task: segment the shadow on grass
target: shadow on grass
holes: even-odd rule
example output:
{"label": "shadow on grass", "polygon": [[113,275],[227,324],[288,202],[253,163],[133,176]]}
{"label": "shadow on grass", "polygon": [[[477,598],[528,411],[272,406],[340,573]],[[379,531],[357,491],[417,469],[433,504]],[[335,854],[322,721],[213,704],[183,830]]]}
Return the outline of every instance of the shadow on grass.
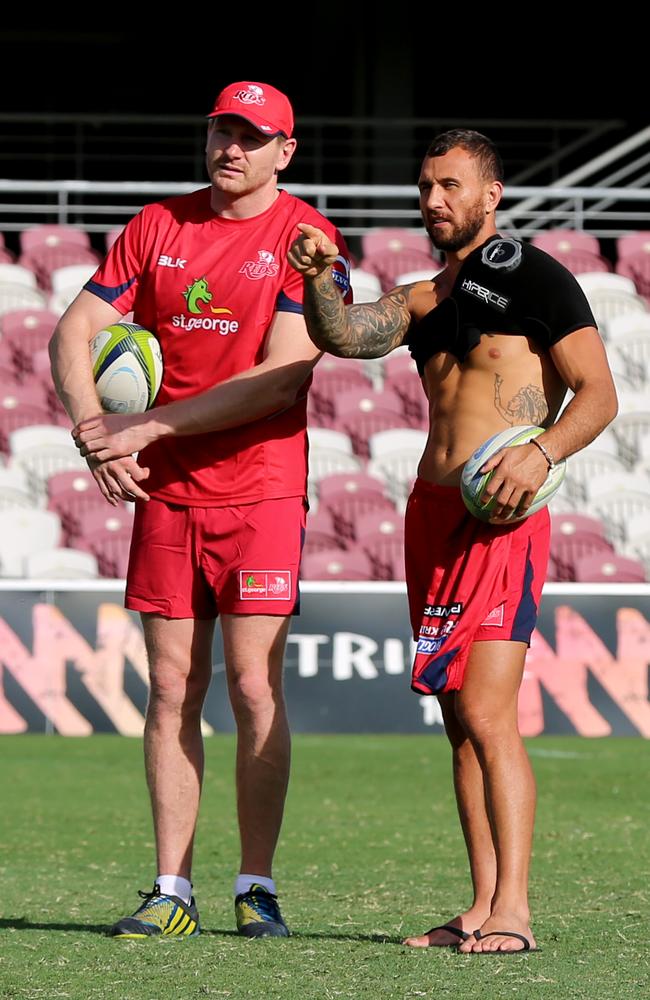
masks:
{"label": "shadow on grass", "polygon": [[[20,917],[10,918],[0,919],[0,929],[77,932],[83,932],[107,936],[111,925],[95,924],[60,923],[33,922]],[[291,938],[297,941],[320,940],[363,941],[374,943],[401,945],[402,939],[396,936],[377,934],[315,932],[293,932]],[[231,929],[211,928],[202,928],[200,936],[209,937],[241,937],[236,931]]]}

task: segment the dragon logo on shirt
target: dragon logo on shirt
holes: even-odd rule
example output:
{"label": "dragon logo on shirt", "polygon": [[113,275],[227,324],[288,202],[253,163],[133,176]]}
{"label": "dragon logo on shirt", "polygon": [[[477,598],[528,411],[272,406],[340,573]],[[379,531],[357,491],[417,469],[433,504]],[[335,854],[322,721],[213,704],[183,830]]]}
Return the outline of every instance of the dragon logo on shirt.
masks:
{"label": "dragon logo on shirt", "polygon": [[279,266],[275,261],[274,255],[270,251],[264,250],[257,250],[258,261],[249,260],[244,262],[239,273],[243,273],[248,279],[257,280],[266,277],[273,277],[278,274]]}
{"label": "dragon logo on shirt", "polygon": [[[203,311],[200,305],[201,302],[208,303],[212,301],[213,296],[209,289],[209,286],[206,277],[194,280],[182,294],[186,300],[189,313],[202,315]],[[210,310],[213,314],[233,314],[230,309],[223,307],[212,307],[211,305]]]}
{"label": "dragon logo on shirt", "polygon": [[204,276],[195,280],[181,293],[186,302],[188,312],[199,319],[189,318],[184,314],[172,316],[172,326],[190,331],[200,329],[217,332],[223,336],[237,332],[239,328],[239,321],[233,320],[212,318],[216,316],[233,316],[232,310],[226,307],[215,307],[210,305],[209,311],[213,316],[206,315],[203,310],[203,304],[210,304],[214,296],[210,290],[207,278]]}

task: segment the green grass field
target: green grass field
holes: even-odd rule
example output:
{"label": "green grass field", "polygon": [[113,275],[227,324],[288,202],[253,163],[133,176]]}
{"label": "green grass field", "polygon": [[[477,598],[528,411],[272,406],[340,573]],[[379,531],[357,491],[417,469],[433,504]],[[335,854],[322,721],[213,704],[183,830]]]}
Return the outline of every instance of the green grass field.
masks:
{"label": "green grass field", "polygon": [[466,866],[452,795],[447,742],[441,736],[296,737],[293,775],[276,873],[285,917],[294,934],[290,940],[246,941],[234,935],[231,890],[238,859],[233,796],[234,739],[220,736],[208,740],[205,792],[197,840],[194,880],[204,933],[189,941],[119,942],[103,935],[109,923],[137,907],[136,889],[150,887],[154,873],[152,836],[138,740],[100,736],[77,740],[43,736],[0,737],[3,783],[0,853],[2,900],[0,919],[0,997],[24,1000],[161,1000],[165,998],[396,998],[584,998],[590,1000],[646,997],[650,992],[649,817],[650,743],[639,739],[543,738],[527,742],[540,788],[532,880],[533,927],[543,952],[527,956],[462,956],[450,950],[413,951],[400,945],[401,937],[451,917],[468,902]]}

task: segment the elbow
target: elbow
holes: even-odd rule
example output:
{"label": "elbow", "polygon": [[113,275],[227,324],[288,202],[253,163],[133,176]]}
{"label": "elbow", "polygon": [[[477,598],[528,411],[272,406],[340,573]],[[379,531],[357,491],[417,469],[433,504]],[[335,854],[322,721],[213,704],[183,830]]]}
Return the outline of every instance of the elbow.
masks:
{"label": "elbow", "polygon": [[606,413],[607,417],[605,426],[609,425],[616,417],[619,411],[619,404],[616,390],[613,384],[606,403]]}
{"label": "elbow", "polygon": [[279,412],[289,408],[294,405],[301,394],[302,382],[301,385],[293,383],[280,386],[275,394],[273,412]]}

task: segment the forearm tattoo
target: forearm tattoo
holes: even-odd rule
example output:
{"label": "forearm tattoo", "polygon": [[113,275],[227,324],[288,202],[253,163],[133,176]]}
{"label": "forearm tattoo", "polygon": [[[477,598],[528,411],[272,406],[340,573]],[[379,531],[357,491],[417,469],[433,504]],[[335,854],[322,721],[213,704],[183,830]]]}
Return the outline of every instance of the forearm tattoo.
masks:
{"label": "forearm tattoo", "polygon": [[328,270],[313,280],[305,282],[304,307],[309,336],[319,349],[341,357],[356,358],[373,358],[382,356],[401,344],[409,327],[411,319],[407,303],[410,286],[401,286],[377,302],[346,306]]}
{"label": "forearm tattoo", "polygon": [[494,406],[507,423],[514,426],[521,424],[532,424],[541,426],[548,416],[549,411],[545,395],[540,387],[532,384],[520,388],[514,396],[504,405],[501,399],[500,389],[504,379],[498,373],[495,377],[495,383]]}

